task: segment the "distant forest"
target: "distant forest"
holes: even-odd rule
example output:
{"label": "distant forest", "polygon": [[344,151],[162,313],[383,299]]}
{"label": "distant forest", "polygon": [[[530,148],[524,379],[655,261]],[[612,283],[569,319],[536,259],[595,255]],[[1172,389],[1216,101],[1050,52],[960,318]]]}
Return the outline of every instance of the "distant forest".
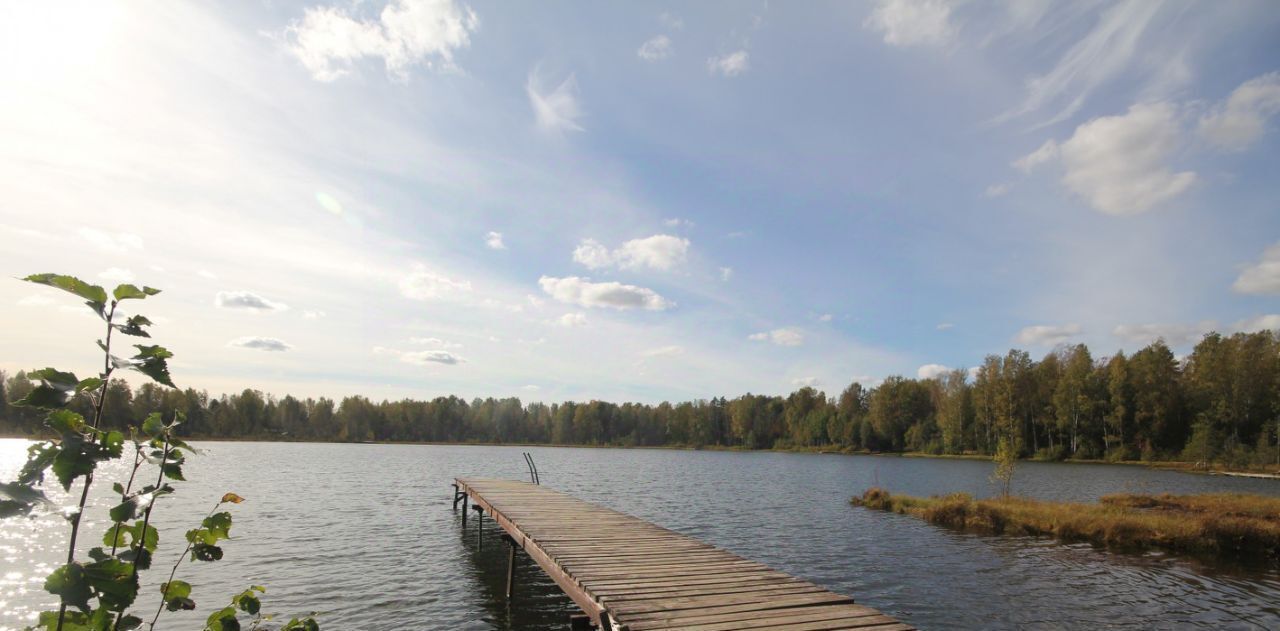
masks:
{"label": "distant forest", "polygon": [[[122,429],[153,411],[186,414],[181,432],[190,436],[325,441],[414,441],[472,443],[540,443],[593,445],[832,449],[945,454],[993,454],[1000,440],[1009,439],[1022,456],[1050,459],[1177,460],[1247,466],[1280,462],[1280,332],[1208,334],[1181,360],[1160,340],[1133,354],[1097,358],[1084,345],[1062,346],[1037,361],[1022,349],[987,357],[973,373],[960,368],[928,380],[891,376],[872,389],[855,382],[833,397],[807,386],[784,397],[748,394],[657,405],[598,401],[524,404],[519,398],[465,400],[455,396],[378,402],[352,395],[341,400],[277,397],[254,390],[214,398],[203,391],[167,389],[148,382],[135,391],[123,380],[110,381],[104,425]],[[0,431],[21,436],[41,433],[43,412],[11,405],[32,386],[23,372],[10,376],[0,373]],[[87,414],[88,400],[78,400],[71,405]]]}

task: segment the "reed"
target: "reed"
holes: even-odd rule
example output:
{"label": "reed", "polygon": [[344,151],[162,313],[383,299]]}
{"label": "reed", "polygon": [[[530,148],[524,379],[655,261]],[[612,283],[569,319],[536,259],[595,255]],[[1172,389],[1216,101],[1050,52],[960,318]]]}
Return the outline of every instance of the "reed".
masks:
{"label": "reed", "polygon": [[1280,498],[1238,494],[1166,495],[1121,494],[1105,496],[1096,504],[1042,501],[1017,497],[978,500],[965,493],[926,498],[891,494],[881,488],[872,488],[852,500],[853,505],[911,515],[948,528],[989,535],[1050,536],[1069,542],[1087,542],[1112,549],[1135,550],[1155,549],[1220,556],[1264,556],[1280,562]]}

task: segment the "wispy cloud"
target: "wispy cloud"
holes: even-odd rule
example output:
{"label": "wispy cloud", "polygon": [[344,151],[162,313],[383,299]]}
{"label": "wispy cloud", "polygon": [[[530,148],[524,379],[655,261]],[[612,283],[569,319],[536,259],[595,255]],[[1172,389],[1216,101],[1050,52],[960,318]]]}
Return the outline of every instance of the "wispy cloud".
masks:
{"label": "wispy cloud", "polygon": [[490,231],[486,234],[485,241],[486,246],[491,249],[500,250],[506,249],[502,233]]}
{"label": "wispy cloud", "polygon": [[445,299],[453,299],[471,291],[472,287],[469,281],[453,279],[429,269],[424,264],[415,264],[409,274],[400,279],[399,288],[402,295],[410,299],[423,301]]}
{"label": "wispy cloud", "polygon": [[1065,325],[1037,325],[1025,327],[1019,331],[1014,340],[1017,344],[1033,346],[1052,346],[1066,342],[1082,333],[1082,327],[1077,324],[1067,324]]}
{"label": "wispy cloud", "polygon": [[575,76],[571,74],[553,89],[548,91],[542,85],[537,68],[529,73],[526,85],[526,92],[535,116],[536,125],[544,131],[557,133],[585,130],[578,122],[583,115],[578,98],[578,89]]}
{"label": "wispy cloud", "polygon": [[917,378],[924,380],[934,379],[947,373],[952,369],[944,365],[933,363],[920,366],[917,370]]}

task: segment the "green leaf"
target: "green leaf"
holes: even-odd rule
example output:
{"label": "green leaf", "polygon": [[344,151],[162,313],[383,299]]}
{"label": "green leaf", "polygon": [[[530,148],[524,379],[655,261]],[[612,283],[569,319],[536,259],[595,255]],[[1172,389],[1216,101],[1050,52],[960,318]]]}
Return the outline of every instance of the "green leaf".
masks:
{"label": "green leaf", "polygon": [[237,604],[241,610],[252,616],[257,615],[260,610],[260,599],[251,591],[246,591],[236,598]]}
{"label": "green leaf", "polygon": [[138,581],[133,565],[119,560],[109,559],[90,564],[84,567],[85,578],[99,594],[99,599],[106,608],[112,611],[122,611],[128,608],[136,598],[138,590]]}
{"label": "green leaf", "polygon": [[8,499],[0,500],[0,519],[3,519],[16,516],[28,514],[32,507],[31,505],[13,500]]}
{"label": "green leaf", "polygon": [[100,286],[92,285],[72,276],[46,273],[44,274],[34,274],[22,279],[26,281],[58,288],[78,296],[86,300],[90,306],[96,310],[100,315],[104,315],[105,305],[107,301],[106,291]]}
{"label": "green leaf", "polygon": [[65,437],[68,434],[80,434],[85,430],[86,426],[84,419],[79,413],[67,410],[56,410],[49,413],[46,417],[46,425],[58,432]]}
{"label": "green leaf", "polygon": [[148,296],[158,294],[160,290],[145,286],[141,289],[131,284],[122,284],[117,286],[113,292],[114,297],[117,301],[129,299],[143,299]]}
{"label": "green leaf", "polygon": [[134,345],[139,349],[139,353],[129,360],[126,368],[136,370],[150,377],[160,383],[172,387],[176,387],[172,381],[169,373],[166,360],[172,357],[172,353],[163,347],[156,345],[151,346],[143,345]]}
{"label": "green leaf", "polygon": [[240,627],[238,620],[236,618],[236,610],[232,605],[223,609],[216,611],[207,618],[206,623],[206,631],[239,631]]}
{"label": "green leaf", "polygon": [[177,462],[169,462],[162,465],[161,467],[163,474],[166,478],[172,479],[180,481],[185,481],[182,471],[181,464]]}
{"label": "green leaf", "polygon": [[112,488],[115,493],[123,496],[125,493],[125,489],[123,485],[118,482],[113,483]]}
{"label": "green leaf", "polygon": [[142,426],[143,433],[153,437],[161,435],[165,428],[161,414],[157,412],[153,412],[144,419]]}
{"label": "green leaf", "polygon": [[151,321],[145,317],[140,315],[136,315],[127,319],[125,324],[112,324],[111,326],[123,334],[140,337],[152,337],[143,327],[152,325]]}
{"label": "green leaf", "polygon": [[292,619],[281,628],[281,631],[320,631],[320,626],[313,618],[309,617],[304,619],[300,619],[296,618]]}
{"label": "green leaf", "polygon": [[59,482],[65,490],[69,491],[71,485],[76,478],[91,473],[96,467],[97,460],[93,457],[92,450],[87,446],[92,446],[92,443],[86,443],[83,439],[68,437],[62,441],[61,449],[54,459],[52,465],[52,469]]}
{"label": "green leaf", "polygon": [[223,511],[209,516],[202,521],[202,527],[214,535],[218,539],[224,539],[229,538],[229,531],[232,525],[232,516],[230,512]]}
{"label": "green leaf", "polygon": [[17,481],[22,484],[35,485],[43,482],[43,474],[49,467],[60,450],[60,446],[50,441],[32,444],[28,449],[28,460],[21,470]]}
{"label": "green leaf", "polygon": [[194,610],[196,607],[194,601],[186,597],[180,597],[178,598],[171,598],[165,601],[168,611],[189,610]]}
{"label": "green leaf", "polygon": [[143,624],[143,620],[137,616],[129,615],[124,615],[114,627],[115,631],[129,631],[140,628]]}
{"label": "green leaf", "polygon": [[175,580],[170,582],[162,584],[160,588],[163,597],[167,599],[174,598],[184,598],[190,596],[192,588],[190,584],[184,581],[179,580]]}
{"label": "green leaf", "polygon": [[69,606],[73,606],[85,612],[89,611],[89,600],[92,595],[92,589],[86,578],[83,564],[73,563],[59,568],[49,575],[44,584],[44,588],[49,592],[60,597],[62,602]]}
{"label": "green leaf", "polygon": [[219,546],[202,543],[193,544],[191,553],[193,562],[197,560],[211,562],[220,560],[223,556],[223,551]]}
{"label": "green leaf", "polygon": [[152,552],[144,548],[131,548],[120,554],[119,558],[124,561],[131,563],[137,566],[139,570],[146,570],[150,568],[152,559]]}
{"label": "green leaf", "polygon": [[75,391],[78,393],[90,390],[95,390],[101,387],[104,382],[102,379],[95,377],[92,377],[81,380],[76,386]]}
{"label": "green leaf", "polygon": [[33,381],[39,381],[28,394],[21,399],[14,402],[14,405],[48,408],[60,408],[66,405],[75,392],[79,381],[72,373],[64,372],[51,368],[47,368],[29,372],[27,377]]}

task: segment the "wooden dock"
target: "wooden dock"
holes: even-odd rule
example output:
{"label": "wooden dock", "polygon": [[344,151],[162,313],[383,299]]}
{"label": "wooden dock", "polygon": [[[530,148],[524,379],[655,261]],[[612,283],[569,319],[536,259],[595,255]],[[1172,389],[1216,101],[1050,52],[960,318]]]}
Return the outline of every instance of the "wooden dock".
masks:
{"label": "wooden dock", "polygon": [[601,630],[689,629],[703,631],[742,629],[774,629],[790,631],[819,631],[845,629],[872,631],[898,631],[912,628],[848,597],[651,523],[532,483],[508,480],[458,478],[456,483],[454,508],[461,500],[465,517],[470,502],[477,529],[490,520],[501,526],[511,547],[508,587],[509,596],[517,548],[535,561]]}

